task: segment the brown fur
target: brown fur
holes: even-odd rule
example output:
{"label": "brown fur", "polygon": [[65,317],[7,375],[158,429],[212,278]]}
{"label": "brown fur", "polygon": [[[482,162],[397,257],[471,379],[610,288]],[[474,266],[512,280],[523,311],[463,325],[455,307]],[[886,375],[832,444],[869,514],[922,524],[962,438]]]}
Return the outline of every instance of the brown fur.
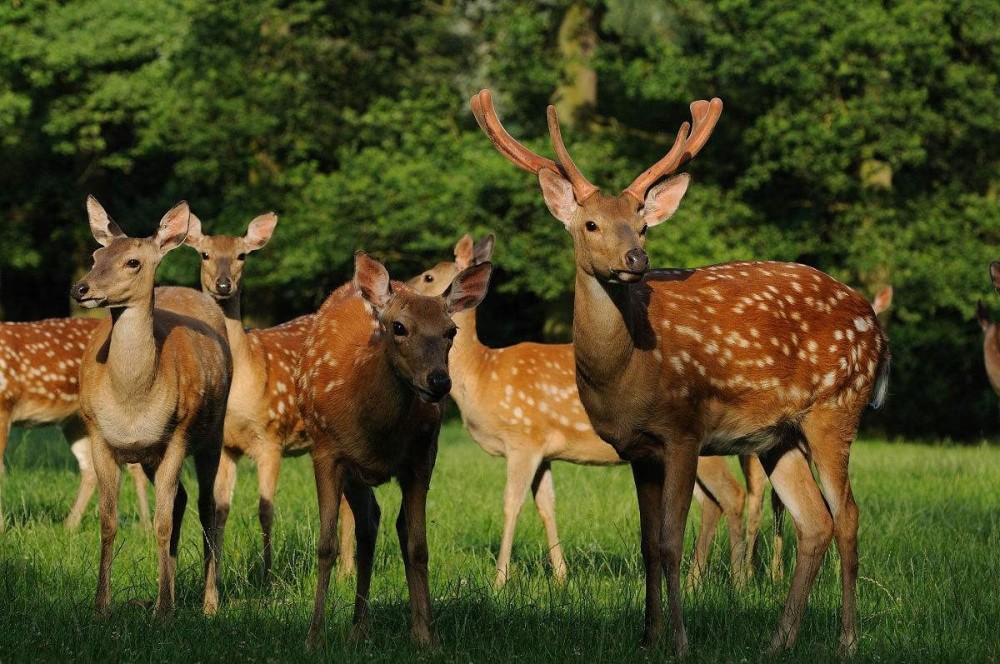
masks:
{"label": "brown fur", "polygon": [[[74,504],[64,522],[66,528],[72,530],[78,526],[96,487],[96,481],[89,441],[82,420],[78,417],[79,370],[85,344],[100,321],[94,318],[78,317],[25,322],[0,322],[0,478],[3,474],[2,458],[7,445],[11,426],[30,427],[56,424],[60,426],[80,469],[80,483]],[[128,469],[135,483],[142,527],[148,528],[150,524],[146,479],[140,466],[129,464]],[[0,532],[4,529],[4,516],[0,508]]]}
{"label": "brown fur", "polygon": [[421,646],[434,642],[427,572],[426,499],[436,456],[441,410],[437,403],[447,377],[447,358],[455,328],[449,314],[477,304],[485,293],[490,265],[471,268],[458,276],[446,296],[434,298],[418,295],[401,283],[391,282],[383,266],[358,252],[354,284],[334,292],[317,313],[300,360],[297,393],[303,421],[314,442],[312,452],[320,511],[319,572],[316,600],[307,644],[312,648],[323,636],[325,600],[332,565],[337,556],[337,504],[345,494],[356,519],[358,554],[357,588],[352,633],[354,638],[367,636],[369,623],[368,596],[380,510],[370,487],[397,477],[404,498],[396,525],[409,589],[413,637]]}
{"label": "brown fur", "polygon": [[204,611],[212,615],[218,608],[214,538],[215,505],[212,489],[221,450],[224,414],[232,375],[232,362],[221,312],[208,296],[190,289],[172,288],[153,289],[153,275],[164,253],[180,244],[187,229],[187,204],[176,205],[162,220],[158,233],[149,239],[126,238],[92,197],[88,202],[92,231],[104,248],[95,252],[94,269],[72,288],[74,297],[85,306],[110,306],[112,316],[102,321],[88,344],[81,367],[80,408],[92,442],[96,474],[100,485],[101,553],[95,609],[98,616],[108,613],[110,601],[110,574],[117,523],[117,483],[121,463],[139,463],[154,480],[156,494],[154,524],[158,553],[158,594],[154,614],[161,619],[172,614],[178,538],[187,494],[179,479],[184,456],[193,455],[199,486],[198,506],[203,532],[205,567]]}

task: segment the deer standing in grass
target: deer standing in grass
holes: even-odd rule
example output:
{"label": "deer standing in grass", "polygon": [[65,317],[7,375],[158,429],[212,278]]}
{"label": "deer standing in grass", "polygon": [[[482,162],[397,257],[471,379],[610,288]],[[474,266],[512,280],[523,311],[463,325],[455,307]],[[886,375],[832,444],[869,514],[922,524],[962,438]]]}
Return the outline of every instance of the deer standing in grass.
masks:
{"label": "deer standing in grass", "polygon": [[[769,649],[779,651],[794,645],[808,595],[831,540],[835,538],[841,560],[842,625],[838,644],[844,653],[856,652],[857,509],[847,472],[850,451],[865,404],[881,405],[886,393],[889,359],[886,339],[868,300],[827,275],[804,265],[776,262],[739,262],[692,269],[651,270],[643,245],[647,229],[671,217],[688,187],[689,175],[672,175],[702,148],[722,112],[721,100],[697,101],[690,106],[695,125],[683,124],[669,153],[616,196],[605,196],[580,173],[563,144],[555,108],[548,108],[549,130],[558,163],[526,150],[502,128],[486,89],[471,99],[473,115],[497,148],[511,163],[537,176],[546,206],[572,235],[576,267],[573,333],[577,382],[582,403],[597,433],[631,463],[639,504],[646,592],[643,644],[657,643],[663,631],[662,575],[665,568],[673,652],[683,655],[689,649],[681,610],[679,570],[685,521],[694,487],[698,455],[757,454],[777,494],[793,519],[799,543],[790,592]],[[813,479],[807,454],[819,473],[819,488]]]}
{"label": "deer standing in grass", "polygon": [[[274,500],[282,457],[307,453],[312,444],[307,435],[296,405],[294,372],[302,346],[312,322],[313,315],[302,316],[279,326],[258,330],[245,330],[241,316],[241,303],[243,271],[247,256],[267,244],[275,229],[278,219],[274,212],[255,217],[242,237],[204,235],[200,220],[192,213],[185,243],[197,250],[202,258],[200,273],[202,289],[218,303],[223,313],[233,360],[233,376],[226,415],[224,442],[215,487],[217,550],[221,550],[236,481],[237,463],[242,456],[248,456],[257,464],[259,497],[258,511],[263,540],[263,577],[266,583],[270,578],[272,559],[272,525],[274,513]],[[353,518],[345,500],[341,502],[342,548],[353,556]],[[346,572],[354,565],[349,560],[340,568]]]}
{"label": "deer standing in grass", "polygon": [[[0,478],[4,471],[2,460],[8,443],[11,426],[31,427],[55,424],[59,425],[79,466],[81,476],[77,496],[64,524],[67,529],[75,529],[79,524],[96,486],[96,479],[89,442],[84,425],[78,416],[79,372],[81,359],[89,337],[100,322],[94,318],[79,317],[40,320],[33,322],[0,322]],[[150,522],[145,477],[140,466],[129,464],[128,469],[135,482],[142,527],[149,528]],[[0,508],[0,531],[4,530],[4,516]]]}
{"label": "deer standing in grass", "polygon": [[[451,393],[462,414],[463,422],[474,439],[489,454],[507,458],[507,479],[504,491],[504,523],[494,586],[502,587],[508,579],[516,521],[530,486],[545,531],[553,573],[558,582],[565,579],[566,567],[557,533],[552,460],[591,465],[616,465],[625,463],[615,450],[595,433],[582,406],[576,384],[572,344],[521,343],[501,349],[488,348],[477,339],[476,309],[469,309],[454,316],[458,331],[449,359],[453,387]],[[743,517],[745,492],[722,457],[699,458],[695,495],[702,509],[702,520],[687,583],[697,587],[707,562],[720,516],[726,515],[729,527],[731,573],[738,586],[749,578],[749,562],[745,554]],[[494,242],[492,234],[474,246],[470,235],[465,235],[455,247],[455,262],[442,262],[407,282],[415,291],[430,295],[439,294],[460,270],[491,259]]]}
{"label": "deer standing in grass", "polygon": [[318,311],[301,356],[298,374],[298,402],[302,418],[314,443],[312,453],[319,504],[318,579],[316,599],[307,644],[312,649],[323,637],[325,602],[331,567],[337,556],[336,528],[339,500],[345,494],[354,515],[357,541],[357,587],[351,638],[365,638],[369,628],[368,597],[380,511],[371,487],[397,477],[402,493],[402,503],[396,525],[409,592],[413,638],[422,646],[434,642],[428,580],[428,553],[426,535],[426,500],[436,456],[441,417],[440,400],[449,393],[448,353],[457,329],[450,316],[477,305],[485,295],[491,271],[490,263],[473,266],[458,274],[441,297],[420,296],[402,283],[391,281],[385,267],[362,252],[356,253],[354,283],[331,294]]}
{"label": "deer standing in grass", "polygon": [[182,243],[189,227],[189,208],[183,201],[165,214],[152,238],[129,239],[92,196],[86,202],[91,230],[101,248],[94,253],[94,268],[72,288],[72,295],[84,308],[107,307],[111,312],[92,335],[82,361],[80,377],[80,409],[92,442],[94,464],[100,488],[101,552],[95,607],[98,616],[109,612],[110,576],[117,522],[119,469],[122,463],[140,463],[155,486],[154,530],[158,552],[158,594],[153,615],[161,619],[173,614],[177,547],[187,495],[179,479],[185,455],[193,455],[199,489],[198,510],[203,532],[205,585],[204,612],[213,615],[218,607],[214,537],[215,505],[213,488],[222,445],[223,423],[233,367],[222,314],[209,296],[187,288],[154,288],[154,272],[165,254]]}

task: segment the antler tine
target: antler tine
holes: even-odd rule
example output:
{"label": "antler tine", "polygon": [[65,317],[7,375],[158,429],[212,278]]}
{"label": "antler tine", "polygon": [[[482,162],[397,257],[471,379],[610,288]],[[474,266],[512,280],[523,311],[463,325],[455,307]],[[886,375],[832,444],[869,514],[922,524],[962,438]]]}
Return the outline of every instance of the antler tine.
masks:
{"label": "antler tine", "polygon": [[571,158],[563,142],[556,107],[550,104],[547,109],[547,117],[550,136],[554,150],[564,173],[571,183],[577,203],[582,203],[598,191],[598,188],[587,180]]}
{"label": "antler tine", "polygon": [[644,201],[646,191],[658,180],[674,172],[697,154],[707,141],[721,115],[723,104],[720,98],[713,98],[710,102],[703,100],[692,101],[690,108],[693,121],[693,128],[688,135],[689,124],[685,122],[682,126],[672,147],[665,157],[641,174],[625,191],[640,203]]}
{"label": "antler tine", "polygon": [[501,124],[493,106],[490,90],[483,89],[471,98],[470,105],[473,113],[480,127],[488,136],[496,149],[514,165],[535,175],[543,168],[548,168],[553,171],[562,174],[563,170],[552,160],[542,157],[523,146],[508,133]]}

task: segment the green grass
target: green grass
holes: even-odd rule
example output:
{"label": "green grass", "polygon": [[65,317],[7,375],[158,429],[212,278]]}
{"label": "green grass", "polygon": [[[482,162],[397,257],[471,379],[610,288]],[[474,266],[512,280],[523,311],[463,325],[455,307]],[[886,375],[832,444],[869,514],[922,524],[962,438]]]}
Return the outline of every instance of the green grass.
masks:
{"label": "green grass", "polygon": [[[428,508],[432,598],[441,649],[425,653],[409,643],[405,583],[393,525],[400,494],[393,484],[376,489],[383,513],[373,579],[371,640],[359,645],[346,644],[353,584],[335,581],[327,604],[328,650],[310,657],[302,649],[315,589],[317,510],[309,457],[288,460],[283,467],[277,500],[275,566],[278,582],[268,591],[258,585],[259,544],[254,467],[244,461],[227,533],[220,614],[211,620],[201,615],[201,549],[193,500],[189,503],[179,556],[176,618],[165,624],[154,623],[145,602],[155,597],[155,547],[152,536],[138,528],[132,483],[123,480],[121,518],[113,576],[113,615],[104,621],[91,618],[98,555],[98,521],[94,501],[78,533],[67,533],[60,524],[75,494],[77,475],[68,447],[53,430],[31,431],[11,442],[2,494],[9,527],[0,537],[0,662],[65,660],[216,661],[337,659],[351,661],[662,661],[669,649],[646,652],[638,648],[643,596],[635,499],[628,470],[558,465],[555,469],[560,531],[571,575],[565,588],[550,583],[542,528],[530,502],[522,513],[514,554],[514,577],[503,592],[490,589],[500,533],[504,462],[485,455],[456,423],[445,426]],[[1000,568],[1000,448],[962,448],[862,442],[853,449],[852,476],[861,511],[859,603],[861,639],[858,659],[885,661],[997,661]],[[729,586],[721,533],[702,590],[684,598],[693,661],[756,661],[775,627],[788,584],[759,579],[741,593]],[[788,660],[833,661],[839,623],[837,554],[830,551],[811,596],[797,645]],[[763,540],[770,540],[770,521],[766,515]],[[688,551],[696,516],[688,526]]]}

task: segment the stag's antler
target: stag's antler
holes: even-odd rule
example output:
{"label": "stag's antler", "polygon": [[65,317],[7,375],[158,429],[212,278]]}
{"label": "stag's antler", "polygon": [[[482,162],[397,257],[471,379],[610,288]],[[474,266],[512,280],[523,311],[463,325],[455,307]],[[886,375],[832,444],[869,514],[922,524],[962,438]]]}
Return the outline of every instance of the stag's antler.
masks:
{"label": "stag's antler", "polygon": [[638,202],[643,203],[647,191],[656,181],[676,171],[699,152],[710,136],[722,112],[723,104],[720,98],[713,98],[710,102],[702,100],[692,102],[690,106],[693,122],[693,130],[688,134],[690,125],[686,121],[682,124],[671,150],[660,160],[635,179],[623,192],[629,195]]}

